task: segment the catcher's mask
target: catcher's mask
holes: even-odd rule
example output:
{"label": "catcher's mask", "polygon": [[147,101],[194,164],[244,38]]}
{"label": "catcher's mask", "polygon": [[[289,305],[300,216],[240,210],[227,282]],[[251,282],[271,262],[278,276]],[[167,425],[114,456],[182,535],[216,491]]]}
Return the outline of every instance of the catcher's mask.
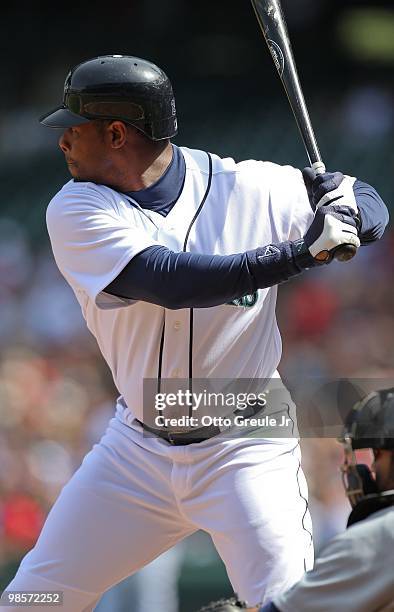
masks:
{"label": "catcher's mask", "polygon": [[381,493],[378,489],[375,479],[369,467],[363,463],[358,463],[356,454],[359,449],[381,449],[394,450],[394,387],[387,389],[372,392],[356,404],[350,412],[346,420],[343,437],[339,439],[344,448],[344,462],[342,466],[342,477],[346,493],[353,508],[368,496],[375,496]]}
{"label": "catcher's mask", "polygon": [[352,441],[349,436],[345,436],[340,440],[344,448],[344,461],[341,469],[342,475],[342,479],[346,494],[352,507],[353,508],[368,495],[375,495],[379,493],[375,479],[369,467],[365,464],[357,462],[356,452],[352,446]]}

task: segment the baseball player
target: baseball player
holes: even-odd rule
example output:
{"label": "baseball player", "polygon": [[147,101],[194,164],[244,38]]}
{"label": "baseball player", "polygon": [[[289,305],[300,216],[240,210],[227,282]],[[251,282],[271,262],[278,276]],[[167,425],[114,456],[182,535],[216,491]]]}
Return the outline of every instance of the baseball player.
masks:
{"label": "baseball player", "polygon": [[[318,557],[314,568],[311,572],[307,572],[301,580],[289,590],[261,608],[247,608],[247,604],[234,598],[215,602],[203,608],[200,612],[235,612],[245,608],[252,612],[336,612],[341,609],[350,612],[394,612],[393,548],[394,544],[394,387],[369,394],[352,409],[348,417],[342,442],[345,456],[343,470],[345,489],[353,509],[348,520],[348,529],[331,540]],[[357,463],[356,450],[373,448],[375,479],[366,465]]]}
{"label": "baseball player", "polygon": [[[90,59],[73,68],[65,80],[63,105],[41,118],[42,125],[62,129],[59,143],[72,177],[54,197],[47,210],[47,224],[56,264],[75,293],[88,327],[96,339],[120,393],[116,413],[100,443],[94,446],[55,503],[34,549],[27,554],[7,591],[62,591],[65,611],[91,610],[103,592],[200,528],[210,534],[236,591],[252,604],[268,601],[294,584],[312,564],[311,526],[297,437],[266,435],[264,426],[251,420],[262,411],[265,402],[248,402],[243,436],[222,422],[181,427],[149,417],[143,391],[144,379],[153,380],[160,394],[165,380],[225,379],[280,380],[277,370],[281,354],[281,341],[275,318],[276,286],[305,270],[331,263],[337,249],[348,243],[356,247],[381,237],[388,220],[387,210],[377,192],[367,184],[337,172],[315,177],[311,171],[305,171],[306,187],[300,170],[259,161],[237,162],[206,152],[173,145],[170,140],[177,132],[175,102],[170,81],[161,69],[144,59],[129,56],[109,55]],[[282,410],[289,415],[293,407],[289,393],[283,388]],[[229,419],[239,410],[227,407]]]}

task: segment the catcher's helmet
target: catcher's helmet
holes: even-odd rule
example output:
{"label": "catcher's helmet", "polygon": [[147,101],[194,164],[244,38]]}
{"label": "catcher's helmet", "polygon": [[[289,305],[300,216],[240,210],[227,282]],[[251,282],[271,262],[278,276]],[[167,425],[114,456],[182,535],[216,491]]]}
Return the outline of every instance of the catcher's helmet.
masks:
{"label": "catcher's helmet", "polygon": [[351,441],[352,449],[361,449],[366,448],[394,450],[394,387],[372,392],[356,404],[350,412],[346,420],[345,427],[345,434]]}
{"label": "catcher's helmet", "polygon": [[64,128],[73,127],[97,119],[118,119],[134,126],[152,140],[160,140],[173,137],[177,131],[177,124],[174,95],[170,81],[164,72],[154,64],[146,60],[132,56],[114,55],[104,55],[82,62],[70,71],[65,81],[63,104],[59,107],[41,117],[40,121],[43,125],[54,128]]}
{"label": "catcher's helmet", "polygon": [[343,436],[340,441],[344,446],[345,459],[342,468],[342,477],[345,490],[353,509],[348,521],[348,526],[358,521],[380,508],[392,505],[394,501],[393,491],[381,491],[368,466],[357,462],[356,449],[378,449],[394,451],[394,387],[372,392],[356,404],[349,413],[345,424]]}

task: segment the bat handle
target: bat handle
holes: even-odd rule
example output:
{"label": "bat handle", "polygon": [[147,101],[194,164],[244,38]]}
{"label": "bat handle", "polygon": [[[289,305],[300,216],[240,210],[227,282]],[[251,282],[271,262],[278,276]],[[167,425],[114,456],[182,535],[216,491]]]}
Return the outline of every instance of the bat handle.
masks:
{"label": "bat handle", "polygon": [[[354,257],[357,251],[356,246],[349,244],[345,244],[338,247],[335,251],[333,255],[335,259],[339,261],[344,262],[348,261]],[[316,175],[322,174],[326,172],[325,164],[320,160],[315,162],[311,166],[314,170]],[[324,252],[316,254],[316,259],[325,260]]]}
{"label": "bat handle", "polygon": [[326,168],[324,164],[321,160],[320,160],[311,164],[312,169],[314,170],[316,175],[318,175],[322,174],[326,172]]}

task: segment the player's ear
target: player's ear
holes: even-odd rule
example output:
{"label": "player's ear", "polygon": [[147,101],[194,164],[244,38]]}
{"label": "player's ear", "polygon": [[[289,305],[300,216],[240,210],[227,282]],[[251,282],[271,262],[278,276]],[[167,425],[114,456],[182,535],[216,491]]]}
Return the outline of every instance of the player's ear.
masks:
{"label": "player's ear", "polygon": [[127,127],[124,122],[120,121],[112,121],[108,126],[108,133],[111,147],[117,149],[122,148],[125,144],[127,140]]}

